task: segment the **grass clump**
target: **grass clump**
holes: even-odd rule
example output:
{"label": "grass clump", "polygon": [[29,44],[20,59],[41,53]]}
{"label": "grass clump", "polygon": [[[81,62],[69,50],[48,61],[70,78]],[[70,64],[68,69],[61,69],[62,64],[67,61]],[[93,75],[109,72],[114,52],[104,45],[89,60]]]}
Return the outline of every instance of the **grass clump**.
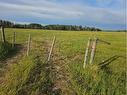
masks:
{"label": "grass clump", "polygon": [[7,53],[8,54],[10,50],[12,50],[11,44],[7,42],[3,43],[4,42],[0,42],[0,60],[1,60],[7,57]]}
{"label": "grass clump", "polygon": [[0,95],[41,95],[45,94],[52,95],[50,94],[51,92],[52,86],[53,84],[51,78],[50,70],[48,70],[45,68],[46,64],[41,62],[38,56],[28,56],[30,57],[25,57],[18,63],[20,64],[14,64],[10,66],[10,70],[6,72],[5,79],[4,77],[4,82],[2,84],[0,88]]}
{"label": "grass clump", "polygon": [[122,71],[118,73],[112,71],[109,67],[104,67],[106,68],[101,69],[96,65],[91,65],[87,66],[85,70],[80,66],[82,65],[77,64],[73,64],[73,66],[71,65],[70,71],[72,79],[71,77],[71,84],[75,91],[76,91],[77,95],[125,95],[126,93],[126,88],[125,90],[126,84],[126,72],[124,71]]}

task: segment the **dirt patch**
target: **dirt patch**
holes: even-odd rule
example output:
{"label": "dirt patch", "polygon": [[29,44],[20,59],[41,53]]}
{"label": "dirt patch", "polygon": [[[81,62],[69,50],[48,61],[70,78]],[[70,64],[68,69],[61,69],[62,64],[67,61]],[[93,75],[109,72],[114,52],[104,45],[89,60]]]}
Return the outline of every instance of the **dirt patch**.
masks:
{"label": "dirt patch", "polygon": [[62,90],[61,91],[61,95],[75,95],[74,92],[70,87],[69,80],[70,80],[70,76],[69,72],[67,68],[68,63],[67,59],[68,61],[68,58],[64,57],[59,54],[59,51],[58,53],[55,49],[54,51],[53,55],[54,54],[52,59],[52,63],[53,69],[52,70],[54,74],[54,78],[55,76],[54,81],[55,85],[54,83],[55,88]]}

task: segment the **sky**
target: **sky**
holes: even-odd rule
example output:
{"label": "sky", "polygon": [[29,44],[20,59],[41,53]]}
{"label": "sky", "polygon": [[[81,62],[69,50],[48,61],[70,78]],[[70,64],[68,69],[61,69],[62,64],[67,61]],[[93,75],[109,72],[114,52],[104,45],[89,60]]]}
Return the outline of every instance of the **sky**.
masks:
{"label": "sky", "polygon": [[121,29],[125,29],[126,27],[126,10],[125,4],[126,6],[126,0],[0,0],[0,19],[9,20],[14,22],[23,23],[38,23],[46,25],[47,24],[56,24],[75,25],[79,25],[86,26],[97,27],[103,29],[114,29],[112,30]]}

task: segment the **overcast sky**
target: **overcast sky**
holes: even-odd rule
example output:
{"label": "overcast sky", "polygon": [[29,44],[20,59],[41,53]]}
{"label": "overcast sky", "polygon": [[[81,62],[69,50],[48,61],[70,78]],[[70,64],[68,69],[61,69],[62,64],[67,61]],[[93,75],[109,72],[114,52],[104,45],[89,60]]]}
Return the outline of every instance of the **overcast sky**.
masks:
{"label": "overcast sky", "polygon": [[125,6],[126,0],[0,0],[0,19],[3,19],[17,22],[22,23],[31,23],[50,24],[70,24],[74,25],[93,26],[98,27],[104,29],[125,29],[126,25],[125,24],[126,19],[125,18]]}

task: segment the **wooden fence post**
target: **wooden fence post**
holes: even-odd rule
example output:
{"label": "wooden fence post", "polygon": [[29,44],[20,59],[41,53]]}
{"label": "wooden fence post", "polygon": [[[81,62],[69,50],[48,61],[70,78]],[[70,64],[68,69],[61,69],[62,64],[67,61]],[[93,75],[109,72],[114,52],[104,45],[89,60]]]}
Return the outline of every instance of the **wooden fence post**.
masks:
{"label": "wooden fence post", "polygon": [[14,32],[13,31],[12,42],[12,48],[16,47],[15,46],[16,37],[16,33]]}
{"label": "wooden fence post", "polygon": [[6,40],[5,39],[4,27],[2,25],[1,28],[1,38],[3,42],[4,44]]}
{"label": "wooden fence post", "polygon": [[89,38],[86,49],[85,54],[83,67],[85,70],[85,67],[87,63],[89,50],[91,41],[91,39]]}
{"label": "wooden fence post", "polygon": [[28,40],[27,51],[27,57],[29,54],[31,41],[31,35],[29,34]]}
{"label": "wooden fence post", "polygon": [[55,43],[56,37],[54,36],[52,44],[50,50],[47,61],[49,62],[50,60],[53,49]]}
{"label": "wooden fence post", "polygon": [[96,48],[97,41],[98,39],[96,37],[94,41],[93,41],[91,53],[90,60],[90,64],[92,64],[95,56]]}

